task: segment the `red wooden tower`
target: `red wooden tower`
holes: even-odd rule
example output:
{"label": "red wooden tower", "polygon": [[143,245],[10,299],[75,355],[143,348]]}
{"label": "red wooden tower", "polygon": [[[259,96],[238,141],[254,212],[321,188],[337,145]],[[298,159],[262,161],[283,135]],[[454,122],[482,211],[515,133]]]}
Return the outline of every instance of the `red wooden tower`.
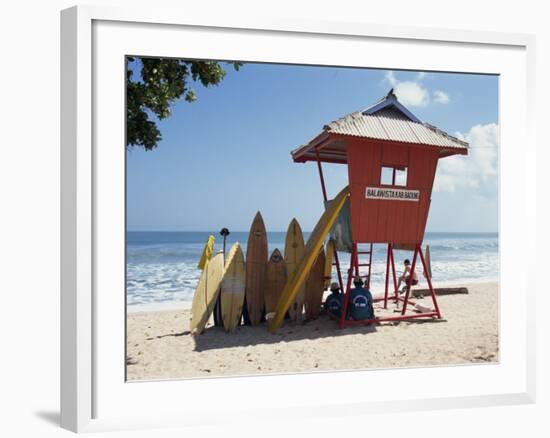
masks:
{"label": "red wooden tower", "polygon": [[[419,313],[407,313],[407,306],[411,303],[409,284],[403,298],[398,294],[393,248],[406,248],[414,250],[411,269],[413,273],[419,257],[425,272],[426,266],[422,246],[430,205],[432,188],[439,159],[457,154],[468,155],[468,144],[420,120],[399,102],[391,89],[386,97],[367,109],[350,114],[325,126],[320,134],[308,143],[292,152],[293,161],[301,163],[312,161],[317,162],[324,200],[328,201],[321,162],[347,164],[350,190],[349,207],[351,221],[351,261],[345,290],[342,282],[337,251],[335,257],[340,284],[345,293],[343,309],[340,326],[424,317],[441,317],[431,280],[426,276],[433,304],[433,310]],[[401,315],[362,321],[353,321],[346,319],[346,314],[353,275],[359,275],[359,268],[363,266],[368,268],[364,283],[369,286],[373,244],[387,244],[386,279],[384,308],[391,299],[397,304],[402,303]],[[368,263],[359,263],[359,254],[368,254]],[[394,293],[389,297],[390,273],[393,279]],[[369,251],[359,251],[358,244],[370,245]]]}

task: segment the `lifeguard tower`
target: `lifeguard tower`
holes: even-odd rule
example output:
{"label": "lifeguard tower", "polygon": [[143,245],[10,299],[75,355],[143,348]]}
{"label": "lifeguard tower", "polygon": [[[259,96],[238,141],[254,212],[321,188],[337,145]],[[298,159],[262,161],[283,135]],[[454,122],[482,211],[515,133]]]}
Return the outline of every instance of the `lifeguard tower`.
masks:
{"label": "lifeguard tower", "polygon": [[[407,307],[415,305],[410,299],[410,283],[403,297],[398,293],[393,249],[407,249],[414,251],[411,268],[414,273],[419,258],[426,274],[426,263],[422,249],[422,244],[429,211],[433,183],[439,159],[455,155],[468,155],[468,144],[420,120],[399,102],[392,89],[383,99],[363,111],[352,113],[323,127],[322,131],[307,144],[291,152],[294,162],[303,163],[312,161],[317,163],[324,202],[328,201],[322,167],[322,163],[348,164],[349,186],[345,202],[349,202],[350,246],[351,257],[345,289],[343,284],[337,248],[333,254],[341,288],[345,292],[342,316],[339,322],[341,328],[351,325],[403,320],[414,318],[441,318],[430,276],[425,274],[434,308],[429,311],[407,312]],[[387,244],[385,292],[382,299],[386,309],[389,300],[401,306],[400,315],[392,315],[364,321],[353,321],[346,318],[353,275],[363,275],[368,289],[370,282],[373,244]],[[287,282],[288,296],[292,296],[291,283],[301,281],[298,275]],[[336,214],[341,216],[345,209],[343,200]],[[393,281],[393,295],[389,294],[390,275]],[[311,243],[311,250],[319,252],[319,245]],[[359,259],[360,254],[368,257],[362,264]],[[305,260],[303,268],[309,272],[309,264]],[[279,326],[277,321],[272,324],[272,330]],[[332,226],[342,218],[333,218]],[[320,231],[316,237],[327,238]],[[283,310],[285,303],[283,298],[280,304]]]}

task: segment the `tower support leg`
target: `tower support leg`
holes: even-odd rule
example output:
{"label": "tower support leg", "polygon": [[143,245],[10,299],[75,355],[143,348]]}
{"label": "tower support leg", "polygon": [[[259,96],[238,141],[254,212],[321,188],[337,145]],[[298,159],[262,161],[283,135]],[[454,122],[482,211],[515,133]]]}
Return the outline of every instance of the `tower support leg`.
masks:
{"label": "tower support leg", "polygon": [[359,245],[355,244],[355,258],[354,262],[355,270],[355,275],[358,276],[359,276],[359,255],[358,246]]}
{"label": "tower support leg", "polygon": [[367,276],[365,284],[366,284],[366,289],[370,291],[370,283],[372,271],[372,263],[373,247],[374,249],[373,243],[370,243],[369,249],[369,253],[368,272],[368,276]]}
{"label": "tower support leg", "polygon": [[391,258],[390,254],[391,250],[391,244],[388,244],[387,253],[386,275],[385,280],[385,284],[384,305],[384,309],[387,309],[388,298],[389,288],[389,278],[391,266]]}
{"label": "tower support leg", "polygon": [[396,274],[395,263],[394,257],[393,246],[392,244],[388,244],[390,245],[390,255],[392,274],[393,278],[394,290],[394,299],[398,304],[399,299],[398,286]]}
{"label": "tower support leg", "polygon": [[417,257],[420,245],[417,244],[415,247],[412,264],[411,269],[411,281],[408,281],[406,288],[405,298],[404,298],[402,310],[402,315],[405,315],[409,299],[411,287],[412,279],[412,274],[415,272]]}
{"label": "tower support leg", "polygon": [[342,292],[344,291],[344,287],[342,275],[341,270],[338,253],[336,248],[334,248],[334,258],[336,266],[337,276],[339,285]]}
{"label": "tower support leg", "polygon": [[[316,158],[322,191],[323,199],[326,204],[328,197],[324,177],[320,157],[318,148],[315,150]],[[338,254],[336,248],[334,250],[334,258],[335,262],[340,289],[342,292],[344,289],[341,271]]]}
{"label": "tower support leg", "polygon": [[344,328],[347,316],[347,312],[351,290],[352,279],[354,273],[354,269],[357,264],[357,245],[353,243],[352,248],[352,252],[350,258],[350,265],[348,270],[348,274],[345,291],[341,317],[340,316],[339,328]]}
{"label": "tower support leg", "polygon": [[[433,303],[434,309],[437,314],[438,319],[442,318],[438,305],[431,279],[429,275],[426,275],[426,277]],[[423,253],[421,246],[419,248],[419,253],[423,267],[425,273],[426,271],[427,274],[427,268]]]}

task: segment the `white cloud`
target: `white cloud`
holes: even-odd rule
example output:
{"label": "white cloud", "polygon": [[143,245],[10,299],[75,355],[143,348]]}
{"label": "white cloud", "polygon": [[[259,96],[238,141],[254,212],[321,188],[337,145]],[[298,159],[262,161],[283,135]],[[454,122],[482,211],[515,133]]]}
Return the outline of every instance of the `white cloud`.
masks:
{"label": "white cloud", "polygon": [[435,102],[443,104],[448,104],[450,101],[449,95],[443,91],[439,90],[437,90],[433,92],[433,95]]}
{"label": "white cloud", "polygon": [[479,195],[495,196],[497,187],[497,173],[499,138],[499,129],[497,124],[492,123],[484,125],[475,125],[466,133],[454,133],[457,137],[468,142],[470,146],[469,154],[465,156],[455,156],[444,158],[439,161],[434,187],[434,191],[446,192],[452,192],[462,189],[474,188]]}
{"label": "white cloud", "polygon": [[395,87],[396,86],[398,82],[394,75],[393,71],[388,71],[385,76],[385,78],[391,85]]}
{"label": "white cloud", "polygon": [[[385,79],[391,84],[398,99],[404,106],[416,106],[425,107],[429,102],[429,93],[427,89],[423,87],[421,83],[417,81],[416,82],[410,81],[400,81],[395,77],[394,72],[390,71],[386,73]],[[425,77],[418,75],[419,80]]]}
{"label": "white cloud", "polygon": [[426,77],[426,72],[418,72],[414,81],[401,81],[397,79],[393,71],[388,71],[385,76],[385,80],[394,88],[394,92],[400,102],[406,106],[426,107],[432,100],[437,103],[442,104],[446,104],[450,103],[450,99],[449,94],[441,90],[435,90],[430,98],[430,91],[422,84],[422,80]]}

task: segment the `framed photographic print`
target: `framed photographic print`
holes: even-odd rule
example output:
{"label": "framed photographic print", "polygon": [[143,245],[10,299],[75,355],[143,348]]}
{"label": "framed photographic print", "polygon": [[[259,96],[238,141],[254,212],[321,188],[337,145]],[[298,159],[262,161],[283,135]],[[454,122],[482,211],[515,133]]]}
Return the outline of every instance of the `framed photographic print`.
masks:
{"label": "framed photographic print", "polygon": [[527,258],[534,241],[533,195],[535,150],[531,129],[533,94],[533,40],[532,36],[367,25],[183,16],[173,13],[75,6],[62,12],[62,426],[75,431],[202,424],[215,414],[219,424],[239,416],[309,416],[533,402],[534,398],[534,274]]}

